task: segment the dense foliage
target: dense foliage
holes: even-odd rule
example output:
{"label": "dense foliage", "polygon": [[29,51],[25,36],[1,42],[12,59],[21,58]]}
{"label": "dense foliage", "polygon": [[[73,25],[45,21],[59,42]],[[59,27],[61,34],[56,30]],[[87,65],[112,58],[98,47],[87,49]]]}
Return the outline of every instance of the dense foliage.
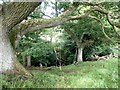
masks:
{"label": "dense foliage", "polygon": [[[90,41],[91,40],[94,42],[91,44],[86,45],[83,50],[83,61],[92,60],[91,56],[96,55],[103,56],[111,53],[113,54],[118,51],[117,50],[116,48],[117,44],[114,44],[109,38],[105,36],[105,34],[109,36],[112,40],[118,40],[117,34],[113,29],[108,23],[106,19],[102,18],[101,17],[105,17],[101,14],[100,13],[97,17],[97,12],[93,12],[92,15],[96,16],[99,20],[101,18],[101,20],[105,25],[109,25],[103,29],[105,30],[104,32],[100,22],[94,19],[89,17],[84,19],[80,20],[69,21],[59,27],[43,30],[36,32],[29,33],[23,37],[18,47],[18,53],[21,53],[18,55],[22,61],[22,57],[23,55],[28,56],[30,55],[32,58],[31,57],[32,63],[32,65],[39,66],[39,63],[42,63],[43,65],[47,64],[48,66],[52,66],[56,65],[57,61],[57,59],[54,50],[56,47],[60,47],[61,48],[60,53],[61,55],[62,65],[67,65],[75,62],[77,58],[77,46],[74,37],[78,39],[80,41],[82,34],[85,33],[83,36],[82,42],[80,43],[85,43]],[[47,15],[43,15],[43,12],[46,13],[40,9],[42,8],[47,9],[47,7],[51,7],[56,11],[52,13],[54,13],[54,17],[56,12],[58,15],[62,13],[62,11],[67,9],[68,8],[70,3],[51,3],[52,6],[48,5],[48,3],[43,3],[46,5],[43,7],[39,7],[28,17],[31,18],[36,18],[34,19],[40,18],[45,16]],[[59,36],[57,37],[53,34],[58,34],[54,32],[62,33],[62,36]],[[77,11],[72,14],[76,15],[83,12],[79,12]],[[53,43],[52,41],[54,38],[58,39],[57,41]],[[82,6],[81,9],[85,10],[85,6]],[[72,34],[66,32],[66,30],[69,30]],[[107,4],[105,4],[106,8],[109,8]],[[43,36],[44,38],[44,39],[40,37]],[[48,40],[46,39],[51,38]]]}

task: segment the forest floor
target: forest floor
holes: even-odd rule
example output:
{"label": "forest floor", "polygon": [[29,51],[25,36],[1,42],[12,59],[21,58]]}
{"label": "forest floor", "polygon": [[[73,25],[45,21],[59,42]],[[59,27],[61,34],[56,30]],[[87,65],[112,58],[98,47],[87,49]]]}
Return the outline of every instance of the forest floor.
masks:
{"label": "forest floor", "polygon": [[61,69],[59,68],[44,69],[30,70],[30,72],[35,76],[27,78],[26,78],[19,75],[2,75],[1,81],[3,89],[4,88],[118,88],[118,59],[113,58],[113,59],[106,60],[94,61],[95,62],[91,61],[84,62],[77,64],[72,64],[67,66],[63,66]]}

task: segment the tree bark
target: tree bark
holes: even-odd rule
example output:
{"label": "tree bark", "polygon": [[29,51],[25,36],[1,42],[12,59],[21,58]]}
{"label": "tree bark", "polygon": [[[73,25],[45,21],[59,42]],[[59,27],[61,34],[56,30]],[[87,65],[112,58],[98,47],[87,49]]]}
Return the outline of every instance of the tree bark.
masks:
{"label": "tree bark", "polygon": [[[30,14],[39,4],[40,3],[29,3],[25,2],[27,3],[13,3],[0,5],[0,73],[17,73],[28,76],[31,76],[31,74],[17,61],[17,57],[14,50],[12,45],[11,44],[9,36],[10,31],[12,27],[13,27],[20,22]],[[23,6],[25,7],[22,7]]]}
{"label": "tree bark", "polygon": [[77,62],[83,62],[83,47],[78,47],[78,51],[77,58]]}
{"label": "tree bark", "polygon": [[26,70],[17,60],[17,57],[13,48],[11,45],[8,35],[7,30],[5,27],[5,26],[2,25],[2,23],[0,23],[0,27],[3,27],[1,28],[0,29],[0,73],[18,73],[24,75],[28,75],[26,76],[32,75],[27,71]]}
{"label": "tree bark", "polygon": [[31,67],[31,56],[27,56],[27,67]]}
{"label": "tree bark", "polygon": [[23,62],[23,66],[26,66],[26,56],[24,54],[22,57]]}
{"label": "tree bark", "polygon": [[3,22],[5,23],[8,28],[8,30],[10,30],[16,25],[22,21],[32,12],[33,12],[36,7],[42,3],[40,2],[11,2],[13,3],[6,4],[3,6],[3,10],[5,15],[4,17],[4,21]]}
{"label": "tree bark", "polygon": [[0,28],[1,26],[0,31],[0,72],[6,71],[9,70],[13,70],[13,60],[16,58],[14,52],[13,54],[13,50],[10,44],[9,37],[8,39],[7,31],[5,27],[5,26],[2,25],[2,15],[0,18]]}

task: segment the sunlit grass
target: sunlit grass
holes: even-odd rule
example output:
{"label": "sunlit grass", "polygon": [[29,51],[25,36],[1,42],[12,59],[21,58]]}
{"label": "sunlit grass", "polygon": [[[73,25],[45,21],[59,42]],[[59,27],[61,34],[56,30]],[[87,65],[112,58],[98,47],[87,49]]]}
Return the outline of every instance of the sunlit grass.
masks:
{"label": "sunlit grass", "polygon": [[2,86],[5,88],[29,88],[27,87],[36,88],[118,88],[118,59],[112,59],[110,60],[104,60],[92,62],[83,62],[79,64],[74,64],[66,66],[63,66],[61,71],[59,68],[57,68],[52,70],[46,71],[32,71],[34,77],[27,78],[29,79],[23,77],[19,75],[3,75],[2,78]]}

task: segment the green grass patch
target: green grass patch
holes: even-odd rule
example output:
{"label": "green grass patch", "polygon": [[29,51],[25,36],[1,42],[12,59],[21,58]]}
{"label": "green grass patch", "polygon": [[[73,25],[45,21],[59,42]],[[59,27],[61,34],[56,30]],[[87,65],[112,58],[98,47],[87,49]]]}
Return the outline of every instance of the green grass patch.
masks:
{"label": "green grass patch", "polygon": [[118,88],[118,59],[112,58],[114,59],[107,60],[103,60],[91,62],[90,61],[86,62],[83,62],[78,64],[74,64],[66,66],[63,66],[61,71],[59,68],[51,69],[53,70],[43,71],[39,70],[35,71],[31,71],[34,76],[29,78],[26,78],[19,75],[2,75],[1,80],[3,89],[4,88]]}

